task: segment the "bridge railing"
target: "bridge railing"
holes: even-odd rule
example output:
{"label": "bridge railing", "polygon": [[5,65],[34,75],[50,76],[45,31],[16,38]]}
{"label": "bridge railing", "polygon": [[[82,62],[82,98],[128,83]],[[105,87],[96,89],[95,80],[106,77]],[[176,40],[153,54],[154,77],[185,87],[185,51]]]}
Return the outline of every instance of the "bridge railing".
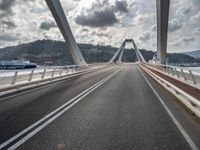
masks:
{"label": "bridge railing", "polygon": [[182,67],[168,65],[156,64],[147,64],[161,71],[178,79],[186,82],[195,86],[196,86],[200,87],[200,73],[199,73],[196,71],[195,71]]}
{"label": "bridge railing", "polygon": [[80,73],[86,71],[91,71],[108,65],[110,64],[104,63],[95,63],[97,64],[78,65],[59,66],[53,67],[41,67],[32,69],[14,70],[8,70],[0,71],[0,89],[6,87],[13,86],[18,84],[29,83],[36,81],[40,81],[44,80],[57,78],[65,76],[72,75],[76,73]]}
{"label": "bridge railing", "polygon": [[188,108],[195,114],[199,117],[200,117],[200,84],[199,80],[200,76],[199,76],[194,72],[190,70],[175,66],[165,65],[156,64],[144,63],[139,63],[140,67],[153,78],[158,81],[158,83],[168,90],[168,91],[174,95]]}

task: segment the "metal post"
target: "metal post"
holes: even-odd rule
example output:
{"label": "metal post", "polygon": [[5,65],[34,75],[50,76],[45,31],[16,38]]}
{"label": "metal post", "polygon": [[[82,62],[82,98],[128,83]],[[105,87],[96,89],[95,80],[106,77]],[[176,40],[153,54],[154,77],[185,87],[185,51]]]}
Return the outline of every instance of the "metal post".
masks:
{"label": "metal post", "polygon": [[189,70],[189,72],[193,82],[193,84],[197,84],[197,83],[193,74],[191,70]]}
{"label": "metal post", "polygon": [[29,76],[28,82],[29,81],[31,81],[33,76],[34,70],[32,70]]}
{"label": "metal post", "polygon": [[78,66],[74,66],[74,71],[75,73],[78,69]]}
{"label": "metal post", "polygon": [[178,79],[180,77],[178,73],[177,68],[174,68],[176,72]]}
{"label": "metal post", "polygon": [[172,74],[172,76],[174,76],[173,67],[170,67],[170,70]]}
{"label": "metal post", "polygon": [[68,74],[69,70],[68,66],[67,69],[66,74]]}
{"label": "metal post", "polygon": [[182,74],[185,81],[187,80],[187,79],[183,70],[182,68],[181,70]]}
{"label": "metal post", "polygon": [[74,69],[75,70],[73,65],[72,69],[72,73],[74,73]]}
{"label": "metal post", "polygon": [[167,74],[167,68],[168,67],[164,66],[164,70]]}
{"label": "metal post", "polygon": [[162,70],[163,72],[163,69],[161,65],[160,67],[158,66],[161,72]]}
{"label": "metal post", "polygon": [[62,75],[63,69],[61,69],[59,75],[60,77]]}
{"label": "metal post", "polygon": [[168,75],[169,74],[171,73],[170,68],[171,67],[166,67]]}
{"label": "metal post", "polygon": [[46,73],[46,69],[44,69],[44,71],[42,75],[42,79],[44,79]]}
{"label": "metal post", "polygon": [[18,71],[15,71],[15,73],[12,80],[11,84],[14,85],[15,84],[17,79]]}
{"label": "metal post", "polygon": [[51,77],[55,77],[54,76],[56,69],[54,69],[52,73]]}

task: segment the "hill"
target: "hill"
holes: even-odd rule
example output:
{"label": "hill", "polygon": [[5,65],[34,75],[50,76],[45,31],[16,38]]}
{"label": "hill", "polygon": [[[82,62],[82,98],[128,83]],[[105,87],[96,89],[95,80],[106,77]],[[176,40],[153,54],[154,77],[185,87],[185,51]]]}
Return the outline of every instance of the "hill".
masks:
{"label": "hill", "polygon": [[[61,41],[43,40],[39,40],[30,43],[18,45],[19,46],[8,47],[0,49],[0,59],[3,60],[28,60],[33,63],[35,63],[39,65],[62,65],[73,64],[73,61],[71,56],[65,43]],[[105,46],[86,44],[78,44],[84,57],[88,63],[101,62],[108,62],[117,50],[118,49],[110,46]],[[169,62],[174,63],[182,63],[199,62],[199,60],[185,54],[168,54],[167,57],[169,58]],[[125,49],[125,51],[123,57],[123,61],[129,62],[136,61],[136,57],[135,53],[133,49]],[[150,51],[148,51],[144,49],[141,49],[141,52],[146,60],[152,59],[152,58],[155,53],[156,52]]]}
{"label": "hill", "polygon": [[186,52],[185,54],[195,58],[200,59],[200,50],[194,50],[196,51]]}

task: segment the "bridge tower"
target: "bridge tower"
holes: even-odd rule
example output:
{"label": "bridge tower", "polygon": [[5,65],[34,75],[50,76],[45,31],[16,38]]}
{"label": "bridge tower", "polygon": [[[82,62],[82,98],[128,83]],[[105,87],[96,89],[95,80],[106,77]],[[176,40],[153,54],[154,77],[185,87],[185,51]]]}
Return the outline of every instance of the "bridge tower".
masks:
{"label": "bridge tower", "polygon": [[66,44],[69,49],[75,64],[80,65],[85,65],[87,64],[84,59],[80,50],[76,42],[71,30],[66,17],[65,15],[62,7],[59,0],[45,0],[56,22],[65,40]]}
{"label": "bridge tower", "polygon": [[114,63],[118,62],[116,63],[121,63],[122,57],[124,52],[124,48],[127,42],[128,42],[132,43],[135,50],[135,51],[138,61],[146,62],[139,50],[136,45],[133,39],[125,39],[120,47],[115,54],[111,59],[109,62],[110,63]]}
{"label": "bridge tower", "polygon": [[118,60],[116,60],[119,55],[119,54],[124,47],[125,47],[126,41],[125,39],[122,44],[115,54],[114,55],[110,60],[109,63],[114,63]]}
{"label": "bridge tower", "polygon": [[158,0],[156,1],[157,15],[157,58],[159,63],[164,64],[166,63],[167,44],[168,27],[169,11],[170,0]]}

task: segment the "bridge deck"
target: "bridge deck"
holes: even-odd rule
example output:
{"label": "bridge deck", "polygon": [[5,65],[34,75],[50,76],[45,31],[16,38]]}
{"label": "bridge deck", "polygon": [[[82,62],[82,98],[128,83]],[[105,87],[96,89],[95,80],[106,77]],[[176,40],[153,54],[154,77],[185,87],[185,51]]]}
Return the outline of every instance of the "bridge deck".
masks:
{"label": "bridge deck", "polygon": [[[121,150],[124,149],[128,150],[139,149],[143,150],[146,149],[176,149],[187,150],[191,148],[184,137],[160,102],[158,98],[145,80],[142,74],[138,69],[137,65],[129,65],[119,66],[91,73],[83,76],[70,79],[60,82],[48,85],[44,88],[36,89],[27,93],[2,100],[0,100],[0,143],[4,142],[65,103],[83,91],[117,70],[122,69],[107,81],[96,89],[90,93],[79,102],[61,115],[51,123],[31,138],[21,145],[18,149],[79,149],[86,150],[117,149]],[[159,85],[147,76],[146,76],[160,97],[176,118],[191,138],[194,143],[200,148],[200,126],[183,108],[174,101],[172,96],[164,92]],[[52,118],[49,118],[29,131],[24,135],[8,145],[6,149],[14,144],[30,133],[34,134],[34,130],[47,121]]]}

